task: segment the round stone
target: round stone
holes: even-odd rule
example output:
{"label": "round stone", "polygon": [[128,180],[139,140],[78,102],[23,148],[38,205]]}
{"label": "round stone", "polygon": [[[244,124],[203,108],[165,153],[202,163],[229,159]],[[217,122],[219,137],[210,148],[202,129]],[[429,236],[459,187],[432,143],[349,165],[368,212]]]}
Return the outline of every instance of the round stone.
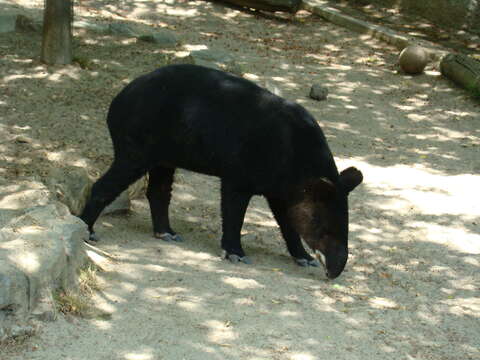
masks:
{"label": "round stone", "polygon": [[409,46],[402,50],[399,56],[399,63],[400,67],[405,73],[410,74],[418,74],[422,73],[424,69],[428,62],[428,57],[427,53],[423,47],[415,45],[413,46]]}

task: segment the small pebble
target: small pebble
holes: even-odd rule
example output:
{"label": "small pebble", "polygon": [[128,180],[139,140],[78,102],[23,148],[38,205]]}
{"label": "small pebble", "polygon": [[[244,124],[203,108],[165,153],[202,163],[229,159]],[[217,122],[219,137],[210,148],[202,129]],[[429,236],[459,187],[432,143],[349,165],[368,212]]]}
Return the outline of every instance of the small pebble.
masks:
{"label": "small pebble", "polygon": [[325,87],[318,84],[313,84],[311,88],[309,96],[313,99],[316,100],[320,101],[322,100],[326,100],[328,95],[328,89]]}

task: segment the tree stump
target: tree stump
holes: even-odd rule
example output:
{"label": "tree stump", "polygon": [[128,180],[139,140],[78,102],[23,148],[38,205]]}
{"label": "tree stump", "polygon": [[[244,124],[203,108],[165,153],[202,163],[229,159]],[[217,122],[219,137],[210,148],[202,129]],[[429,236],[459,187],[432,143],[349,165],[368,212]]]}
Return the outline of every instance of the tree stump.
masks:
{"label": "tree stump", "polygon": [[72,0],[46,0],[44,12],[43,35],[41,54],[41,60],[47,64],[53,65],[58,64],[70,64],[72,61],[72,28],[71,28],[73,13]]}
{"label": "tree stump", "polygon": [[475,93],[475,94],[480,95],[480,61],[468,56],[461,54],[448,54],[441,59],[440,66],[441,74],[450,79],[460,86]]}
{"label": "tree stump", "polygon": [[301,4],[302,0],[222,0],[220,1],[231,3],[239,6],[246,7],[258,10],[264,10],[273,12],[278,11],[293,13],[297,12]]}

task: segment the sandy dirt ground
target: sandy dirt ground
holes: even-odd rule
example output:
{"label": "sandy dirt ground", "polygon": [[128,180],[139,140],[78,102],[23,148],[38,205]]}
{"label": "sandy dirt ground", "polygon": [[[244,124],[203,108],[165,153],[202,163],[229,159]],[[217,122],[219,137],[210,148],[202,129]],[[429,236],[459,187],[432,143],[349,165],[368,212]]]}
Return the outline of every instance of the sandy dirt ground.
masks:
{"label": "sandy dirt ground", "polygon": [[[172,226],[187,239],[182,243],[166,243],[152,238],[148,205],[144,199],[134,201],[132,214],[101,217],[96,228],[103,241],[88,252],[105,256],[98,276],[103,288],[93,296],[93,306],[111,314],[111,318],[79,318],[60,314],[57,321],[43,324],[38,334],[19,346],[0,349],[1,360],[92,359],[150,360],[159,359],[276,359],[280,360],[355,359],[443,360],[480,359],[480,209],[478,198],[480,163],[479,103],[465,92],[452,86],[431,64],[424,75],[413,77],[396,72],[397,49],[332,25],[303,12],[294,19],[269,18],[203,1],[83,1],[78,2],[76,18],[101,23],[126,22],[136,29],[165,28],[175,31],[182,42],[181,50],[208,48],[223,49],[235,55],[249,79],[278,90],[285,97],[303,104],[322,125],[340,169],[353,165],[362,170],[366,181],[351,194],[350,259],[342,276],[329,282],[320,268],[301,268],[293,263],[263,198],[252,200],[243,230],[245,248],[254,264],[234,265],[220,258],[219,180],[179,170],[172,205]],[[130,80],[163,64],[169,51],[129,38],[75,31],[76,65],[48,68],[39,62],[40,34],[20,33],[0,35],[0,175],[9,183],[25,177],[47,181],[52,170],[81,166],[97,177],[111,161],[110,143],[104,121],[110,99]],[[21,12],[40,19],[43,2],[2,0],[0,4],[6,11]],[[319,103],[307,97],[312,82],[329,88],[328,100]]]}

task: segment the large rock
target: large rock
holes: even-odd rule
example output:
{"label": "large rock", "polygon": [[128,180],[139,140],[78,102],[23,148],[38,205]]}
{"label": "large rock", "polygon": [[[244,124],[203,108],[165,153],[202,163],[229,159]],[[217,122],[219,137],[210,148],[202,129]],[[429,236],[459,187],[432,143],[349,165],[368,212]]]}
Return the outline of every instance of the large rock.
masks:
{"label": "large rock", "polygon": [[48,177],[49,178],[48,185],[50,189],[56,196],[58,200],[67,206],[72,214],[78,216],[85,206],[86,200],[90,193],[93,182],[85,168],[79,167],[71,167],[67,169],[63,168],[53,168]]}
{"label": "large rock", "polygon": [[230,72],[237,75],[242,76],[243,72],[244,72],[241,66],[240,66],[232,55],[222,50],[216,49],[205,49],[203,50],[199,50],[191,51],[190,53],[183,56],[178,56],[172,59],[171,63],[182,63],[200,65],[216,69]]}
{"label": "large rock", "polygon": [[75,290],[78,285],[78,272],[87,260],[84,241],[89,237],[85,224],[70,213],[66,206],[55,200],[55,196],[46,186],[32,179],[24,179],[11,184],[4,180],[0,181],[0,345],[6,338],[28,335],[35,332],[35,326],[31,324],[31,319],[52,320],[56,315],[53,293],[58,289]]}
{"label": "large rock", "polygon": [[[44,206],[37,206],[23,211],[22,215],[11,219],[0,230],[0,319],[5,320],[2,325],[12,318],[24,319],[32,315],[41,319],[55,319],[55,308],[52,294],[56,289],[75,290],[78,285],[78,271],[86,262],[86,256],[84,240],[88,238],[88,232],[84,223],[70,214],[66,206],[58,202],[53,202]],[[9,334],[3,328],[0,333]]]}
{"label": "large rock", "polygon": [[222,0],[222,2],[228,2],[240,6],[253,9],[270,11],[274,12],[277,11],[281,11],[293,13],[297,12],[301,4],[301,0]]}
{"label": "large rock", "polygon": [[73,28],[89,31],[103,33],[108,33],[109,31],[109,25],[102,24],[84,20],[73,21]]}
{"label": "large rock", "polygon": [[42,183],[32,180],[23,180],[19,181],[14,184],[8,183],[4,180],[0,178],[0,229],[14,218],[23,215],[27,209],[31,208],[33,205],[44,206],[54,199],[53,197],[46,187]]}
{"label": "large rock", "polygon": [[[391,9],[398,13],[428,19],[427,23],[435,24],[436,27],[445,28],[453,30],[465,30],[473,33],[480,28],[480,9],[478,0],[436,0],[432,1],[420,0],[343,0],[342,3],[350,3],[355,7],[359,5],[373,7],[378,6],[384,9]],[[320,3],[324,3],[327,1],[319,0],[308,0]]]}
{"label": "large rock", "polygon": [[179,41],[175,34],[171,31],[167,30],[160,30],[154,33],[142,35],[137,38],[140,41],[149,42],[158,45],[163,48],[173,48],[179,45]]}
{"label": "large rock", "polygon": [[[61,202],[67,206],[72,214],[77,216],[80,215],[90,194],[93,181],[88,174],[87,169],[80,167],[71,167],[67,169],[63,168],[55,168],[49,174],[48,186],[51,192],[55,194],[57,200]],[[138,198],[144,195],[146,190],[146,178],[142,178],[133,184],[125,191],[121,194],[108,206],[104,210],[102,214],[120,213],[129,211],[131,206],[131,199]]]}
{"label": "large rock", "polygon": [[147,180],[145,176],[133,184],[126,190],[120,194],[117,198],[102,211],[102,215],[111,214],[115,214],[127,212],[131,209],[131,199],[139,198],[145,195],[147,184]]}
{"label": "large rock", "polygon": [[0,15],[0,33],[4,33],[13,32],[16,30],[16,25],[17,15]]}
{"label": "large rock", "polygon": [[148,178],[149,177],[145,176],[140,179],[131,185],[130,186],[127,191],[128,195],[130,199],[136,199],[145,196],[147,187],[148,185]]}
{"label": "large rock", "polygon": [[129,211],[131,207],[131,201],[127,191],[124,191],[111,203],[102,211],[102,215],[113,214],[118,214],[125,213]]}
{"label": "large rock", "polygon": [[5,15],[0,15],[0,33],[5,33],[17,31],[32,32],[40,32],[42,28],[42,23],[36,21],[26,16],[22,15],[10,14]]}
{"label": "large rock", "polygon": [[28,17],[23,15],[18,15],[16,18],[16,29],[17,31],[30,32],[35,32],[39,33],[43,30],[42,29],[43,24]]}
{"label": "large rock", "polygon": [[111,23],[108,28],[110,33],[114,35],[124,36],[129,37],[136,37],[137,33],[127,24],[121,23]]}

